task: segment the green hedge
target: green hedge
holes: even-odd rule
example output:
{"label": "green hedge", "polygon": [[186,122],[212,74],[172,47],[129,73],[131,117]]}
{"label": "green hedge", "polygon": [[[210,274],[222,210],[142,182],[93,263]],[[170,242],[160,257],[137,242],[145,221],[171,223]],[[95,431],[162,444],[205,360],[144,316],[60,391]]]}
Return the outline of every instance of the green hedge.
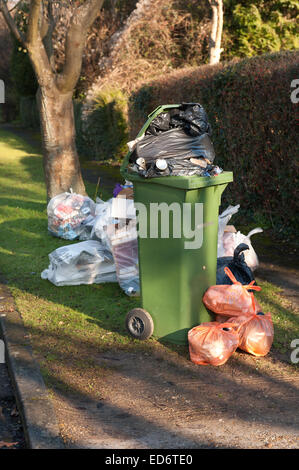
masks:
{"label": "green hedge", "polygon": [[129,115],[131,138],[135,137],[150,112],[158,105],[185,102],[199,102],[205,107],[213,128],[212,138],[216,153],[216,163],[226,170],[232,170],[234,174],[234,183],[230,184],[224,194],[224,203],[241,204],[242,212],[250,219],[284,233],[299,229],[299,211],[298,198],[299,194],[298,127],[296,120],[297,109],[291,100],[291,81],[299,76],[299,51],[286,51],[219,65],[180,70],[144,86],[130,97]]}
{"label": "green hedge", "polygon": [[80,103],[77,103],[78,110],[75,114],[76,118],[77,144],[80,154],[90,159],[99,160],[116,161],[121,159],[127,152],[128,131],[127,126],[126,113],[127,99],[120,89],[107,88],[100,91],[95,100],[92,110],[88,115],[85,126],[82,125],[80,113]]}

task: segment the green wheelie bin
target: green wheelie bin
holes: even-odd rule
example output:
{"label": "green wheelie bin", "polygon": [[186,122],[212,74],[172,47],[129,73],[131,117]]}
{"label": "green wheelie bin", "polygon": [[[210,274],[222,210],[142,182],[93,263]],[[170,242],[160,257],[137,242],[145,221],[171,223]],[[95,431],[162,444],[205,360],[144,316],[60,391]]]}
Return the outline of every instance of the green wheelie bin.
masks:
{"label": "green wheelie bin", "polygon": [[[146,339],[152,336],[177,344],[186,344],[188,330],[203,322],[212,320],[202,301],[203,295],[207,288],[216,283],[218,217],[222,194],[228,183],[233,181],[233,172],[224,172],[214,177],[192,176],[168,176],[148,179],[128,171],[130,151],[125,158],[121,170],[122,176],[133,183],[134,193],[134,203],[137,209],[140,288],[142,307],[131,310],[126,317],[126,327],[133,338]],[[164,105],[157,108],[148,118],[137,137],[143,135],[152,120],[161,112],[180,105]]]}

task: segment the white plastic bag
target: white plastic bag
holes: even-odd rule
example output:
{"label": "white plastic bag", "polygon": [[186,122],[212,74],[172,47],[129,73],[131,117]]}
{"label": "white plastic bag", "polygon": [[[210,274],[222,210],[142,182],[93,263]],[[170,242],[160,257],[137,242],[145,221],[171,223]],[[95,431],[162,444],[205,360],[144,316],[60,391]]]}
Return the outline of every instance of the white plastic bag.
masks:
{"label": "white plastic bag", "polygon": [[79,237],[84,230],[84,221],[90,216],[95,217],[95,204],[89,197],[74,193],[65,192],[54,197],[50,201],[47,206],[48,222],[48,230],[52,235],[69,240],[73,240]]}
{"label": "white plastic bag", "polygon": [[225,228],[231,218],[233,214],[237,213],[240,207],[239,203],[238,205],[234,206],[230,206],[219,215],[218,222],[218,237],[217,258],[225,256],[224,254],[223,241],[222,241]]}
{"label": "white plastic bag", "polygon": [[112,254],[106,250],[100,242],[93,240],[89,240],[83,242],[61,247],[49,254],[50,266],[41,273],[41,279],[47,279],[57,286],[112,282],[117,282],[116,272]]}
{"label": "white plastic bag", "polygon": [[222,240],[224,253],[223,256],[233,256],[234,250],[240,243],[244,243],[248,245],[249,249],[244,251],[245,261],[252,271],[258,268],[259,263],[257,255],[251,243],[250,239],[252,235],[263,232],[262,228],[259,227],[252,230],[247,235],[243,235],[239,230],[237,233],[230,233],[228,232],[223,234],[223,238]]}

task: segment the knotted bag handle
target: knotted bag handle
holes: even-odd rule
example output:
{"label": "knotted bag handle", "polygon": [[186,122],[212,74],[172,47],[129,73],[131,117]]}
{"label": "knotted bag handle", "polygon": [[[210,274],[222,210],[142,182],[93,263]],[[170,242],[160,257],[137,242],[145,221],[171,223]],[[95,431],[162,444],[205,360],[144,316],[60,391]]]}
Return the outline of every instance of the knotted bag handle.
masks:
{"label": "knotted bag handle", "polygon": [[254,286],[255,280],[251,281],[248,285],[243,285],[238,281],[237,280],[231,271],[228,267],[225,267],[224,270],[225,273],[230,279],[233,283],[233,284],[242,285],[246,290],[250,290],[250,289],[258,291],[260,291],[262,287],[255,285]]}

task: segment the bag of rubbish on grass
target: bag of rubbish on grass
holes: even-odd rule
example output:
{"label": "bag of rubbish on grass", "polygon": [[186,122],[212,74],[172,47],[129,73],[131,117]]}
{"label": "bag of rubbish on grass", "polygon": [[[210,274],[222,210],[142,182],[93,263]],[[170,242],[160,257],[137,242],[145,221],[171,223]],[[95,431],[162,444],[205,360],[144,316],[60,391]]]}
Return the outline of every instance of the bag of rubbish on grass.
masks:
{"label": "bag of rubbish on grass", "polygon": [[111,250],[114,258],[116,269],[117,279],[120,286],[128,296],[138,295],[140,290],[139,279],[138,254],[138,245],[137,236],[136,219],[132,219],[128,221],[121,219],[118,224],[110,224],[107,230],[107,234]]}
{"label": "bag of rubbish on grass", "polygon": [[48,230],[52,235],[69,240],[73,240],[79,237],[84,230],[83,223],[89,216],[95,216],[95,204],[89,197],[74,193],[65,192],[54,197],[50,200],[47,207],[48,221]]}
{"label": "bag of rubbish on grass", "polygon": [[264,231],[259,227],[252,230],[246,235],[244,235],[239,231],[235,233],[228,232],[224,232],[222,238],[223,252],[223,256],[233,256],[234,251],[236,247],[242,243],[248,245],[248,249],[244,253],[245,261],[247,265],[253,271],[258,268],[259,263],[257,255],[251,243],[251,236]]}
{"label": "bag of rubbish on grass", "polygon": [[188,336],[190,359],[196,364],[206,365],[210,364],[216,366],[224,364],[235,351],[237,349],[239,342],[239,336],[232,323],[225,323],[221,324],[216,322],[206,322],[188,331]]}
{"label": "bag of rubbish on grass", "polygon": [[220,285],[227,284],[232,284],[231,280],[226,274],[224,270],[225,267],[228,267],[232,272],[237,280],[243,284],[246,285],[254,281],[254,276],[252,271],[245,262],[245,258],[243,252],[244,250],[248,250],[248,246],[245,244],[240,244],[235,248],[234,252],[234,256],[225,257],[217,258],[216,284]]}
{"label": "bag of rubbish on grass", "polygon": [[262,289],[258,286],[254,285],[255,281],[250,282],[248,285],[244,285],[237,281],[235,277],[229,268],[225,266],[224,270],[226,274],[232,282],[232,285],[215,285],[208,288],[203,297],[203,302],[208,309],[215,313],[223,315],[236,316],[244,314],[249,314],[255,311],[252,300],[253,296],[249,290],[254,290],[259,291]]}
{"label": "bag of rubbish on grass", "polygon": [[50,266],[41,273],[42,279],[47,279],[57,286],[86,284],[110,282],[117,282],[116,271],[112,254],[106,250],[100,242],[93,240],[89,240],[61,247],[49,254]]}
{"label": "bag of rubbish on grass", "polygon": [[265,356],[270,351],[274,337],[274,330],[271,315],[270,313],[264,314],[259,307],[255,309],[256,311],[248,315],[243,315],[225,320],[229,323],[233,323],[239,335],[239,348],[255,356]]}

